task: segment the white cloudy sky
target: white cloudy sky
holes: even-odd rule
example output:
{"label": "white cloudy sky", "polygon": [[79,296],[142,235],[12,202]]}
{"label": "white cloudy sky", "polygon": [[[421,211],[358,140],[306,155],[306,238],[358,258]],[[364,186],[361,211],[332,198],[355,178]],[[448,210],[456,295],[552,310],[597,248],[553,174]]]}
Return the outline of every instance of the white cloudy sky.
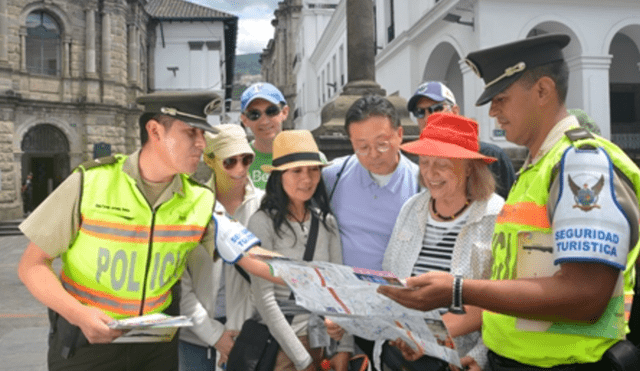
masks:
{"label": "white cloudy sky", "polygon": [[209,7],[218,10],[237,15],[239,18],[236,54],[260,53],[266,47],[268,42],[274,35],[274,29],[271,25],[271,21],[274,17],[274,11],[277,7],[278,0],[246,0],[242,1],[226,0],[188,0],[188,1]]}

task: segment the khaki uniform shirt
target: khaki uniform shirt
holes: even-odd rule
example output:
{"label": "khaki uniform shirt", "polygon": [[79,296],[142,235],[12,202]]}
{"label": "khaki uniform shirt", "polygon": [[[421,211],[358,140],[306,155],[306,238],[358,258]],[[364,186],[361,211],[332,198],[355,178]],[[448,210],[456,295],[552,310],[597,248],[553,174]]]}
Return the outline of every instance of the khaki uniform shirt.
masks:
{"label": "khaki uniform shirt", "polygon": [[[74,240],[80,227],[80,194],[82,187],[82,175],[78,172],[74,172],[64,181],[21,223],[19,227],[26,237],[51,257],[57,257],[67,250]],[[142,179],[138,167],[140,149],[127,158],[123,166],[123,171],[136,180],[139,189],[149,203],[155,208],[172,198],[174,193],[182,194],[182,183],[179,175],[175,175],[172,181],[165,183],[149,183]],[[215,248],[215,223],[212,217],[200,242],[208,253],[212,256]],[[91,192],[90,184],[82,192]]]}

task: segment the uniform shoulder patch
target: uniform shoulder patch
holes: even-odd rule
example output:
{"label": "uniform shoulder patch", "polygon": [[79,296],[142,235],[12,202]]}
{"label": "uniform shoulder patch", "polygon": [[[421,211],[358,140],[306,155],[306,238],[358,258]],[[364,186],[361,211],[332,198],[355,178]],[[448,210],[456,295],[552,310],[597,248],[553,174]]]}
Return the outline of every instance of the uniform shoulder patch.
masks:
{"label": "uniform shoulder patch", "polygon": [[111,156],[109,157],[105,157],[99,158],[92,160],[86,161],[77,166],[79,167],[77,168],[83,168],[85,171],[94,168],[106,165],[115,164],[113,163],[119,162],[118,161],[120,157],[118,156]]}

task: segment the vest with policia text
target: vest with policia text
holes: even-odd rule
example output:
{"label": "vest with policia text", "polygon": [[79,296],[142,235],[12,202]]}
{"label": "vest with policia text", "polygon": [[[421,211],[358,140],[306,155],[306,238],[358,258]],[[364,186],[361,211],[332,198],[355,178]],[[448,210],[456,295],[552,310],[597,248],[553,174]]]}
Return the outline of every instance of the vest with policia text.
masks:
{"label": "vest with policia text", "polygon": [[67,251],[62,254],[63,267],[60,278],[65,289],[83,304],[98,308],[115,319],[160,312],[172,303],[171,287],[180,279],[185,267],[187,253],[197,246],[211,218],[214,200],[212,191],[198,184],[185,175],[181,175],[182,189],[154,210],[137,187],[135,180],[121,170],[126,156],[117,155],[105,164],[86,168],[82,164],[78,170],[83,172],[81,203],[81,224],[77,236]]}
{"label": "vest with policia text", "polygon": [[[502,356],[533,366],[548,367],[564,364],[598,362],[608,348],[624,338],[626,332],[625,301],[631,303],[635,277],[634,265],[640,249],[637,239],[638,227],[637,200],[640,196],[640,174],[638,168],[617,146],[599,137],[586,139],[583,133],[572,141],[569,137],[572,132],[579,133],[581,129],[571,130],[537,163],[521,172],[497,218],[492,244],[493,257],[492,280],[499,280],[551,276],[564,262],[597,262],[611,266],[622,271],[613,294],[602,317],[595,324],[579,323],[536,321],[485,311],[483,315],[483,339],[487,347]],[[550,187],[555,173],[558,180]],[[553,202],[547,211],[549,199]]]}

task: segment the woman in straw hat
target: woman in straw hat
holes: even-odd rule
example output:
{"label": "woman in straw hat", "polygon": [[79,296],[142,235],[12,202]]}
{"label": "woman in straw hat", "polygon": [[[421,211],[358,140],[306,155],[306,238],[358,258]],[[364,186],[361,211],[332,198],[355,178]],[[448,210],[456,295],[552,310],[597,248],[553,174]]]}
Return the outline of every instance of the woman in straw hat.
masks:
{"label": "woman in straw hat", "polygon": [[[305,130],[292,130],[279,133],[274,139],[272,165],[262,165],[263,171],[271,173],[266,186],[266,194],[262,201],[260,208],[250,219],[249,228],[262,242],[262,247],[298,260],[302,260],[311,226],[312,214],[319,219],[317,237],[313,256],[313,260],[326,261],[337,263],[342,263],[342,250],[336,220],[330,213],[328,198],[321,175],[321,168],[326,165],[310,132]],[[289,324],[275,300],[287,300],[292,292],[287,287],[275,285],[263,279],[253,279],[251,287],[256,306],[264,322],[278,342],[280,347],[274,370],[278,371],[289,370],[319,370],[322,354],[322,348],[310,348],[307,334],[309,315],[295,315]],[[345,369],[353,347],[351,338],[346,338],[338,345],[338,353],[333,357],[334,369]]]}
{"label": "woman in straw hat", "polygon": [[[180,371],[199,370],[214,370],[216,365],[224,364],[234,344],[233,337],[237,335],[245,320],[253,316],[255,308],[251,299],[249,282],[233,267],[225,264],[219,259],[215,262],[209,258],[203,248],[200,246],[188,256],[188,267],[182,279],[181,313],[193,317],[195,325],[181,330],[179,351],[180,361]],[[216,127],[220,131],[215,134],[205,133],[206,146],[204,150],[204,161],[213,171],[209,186],[215,190],[216,199],[215,212],[223,213],[246,226],[251,215],[258,209],[264,192],[254,187],[248,176],[248,169],[254,158],[254,154],[247,140],[245,131],[238,124],[223,124]]]}
{"label": "woman in straw hat", "polygon": [[[431,271],[443,271],[466,278],[489,278],[492,264],[491,241],[495,220],[504,203],[503,199],[495,193],[495,181],[487,165],[497,159],[479,154],[478,129],[476,121],[450,113],[437,113],[430,116],[419,140],[401,145],[402,150],[419,156],[420,180],[425,189],[407,201],[401,209],[384,256],[383,269],[394,273],[400,277],[414,276]],[[473,370],[482,370],[487,364],[486,351],[481,338],[481,310],[465,306],[466,314],[453,314],[465,311],[460,308],[451,308],[442,317],[461,357],[463,366],[469,366]],[[408,360],[417,361],[417,365],[430,364],[432,368],[419,367],[426,370],[437,370],[433,359],[414,352],[401,341],[396,343]],[[439,369],[446,369],[447,365],[442,363]]]}

